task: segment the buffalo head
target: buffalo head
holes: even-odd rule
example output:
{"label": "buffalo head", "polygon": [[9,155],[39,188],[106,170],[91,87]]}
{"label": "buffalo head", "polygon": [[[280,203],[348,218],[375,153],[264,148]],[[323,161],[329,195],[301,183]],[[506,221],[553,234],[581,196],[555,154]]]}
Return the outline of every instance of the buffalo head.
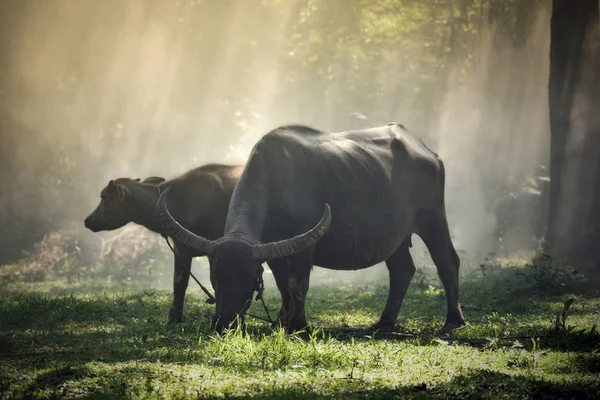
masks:
{"label": "buffalo head", "polygon": [[209,256],[211,261],[210,268],[210,278],[215,293],[216,307],[212,325],[218,331],[235,326],[238,321],[243,321],[245,314],[252,302],[252,297],[262,273],[262,263],[275,259],[286,258],[303,251],[313,246],[324,236],[328,229],[331,221],[331,213],[329,205],[325,204],[325,211],[320,221],[310,230],[300,235],[277,242],[263,244],[259,243],[242,233],[231,234],[215,241],[209,240],[195,234],[182,227],[170,214],[166,205],[166,197],[170,189],[166,189],[159,198],[157,205],[157,212],[163,231],[176,241]]}
{"label": "buffalo head", "polygon": [[127,203],[127,198],[129,194],[127,186],[125,184],[126,181],[139,181],[139,179],[133,180],[122,178],[115,181],[111,180],[105,188],[101,192],[101,199],[100,203],[97,207],[85,220],[85,227],[94,232],[117,229],[132,221],[132,211]]}

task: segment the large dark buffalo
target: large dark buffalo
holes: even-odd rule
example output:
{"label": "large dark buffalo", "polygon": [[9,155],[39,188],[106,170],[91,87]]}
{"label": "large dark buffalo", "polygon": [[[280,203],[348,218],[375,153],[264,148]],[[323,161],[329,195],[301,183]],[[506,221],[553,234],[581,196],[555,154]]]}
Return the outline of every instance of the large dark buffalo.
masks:
{"label": "large dark buffalo", "polygon": [[365,130],[334,133],[325,133],[302,126],[281,127],[265,135],[255,146],[231,200],[223,238],[212,240],[196,235],[182,227],[168,212],[167,191],[160,197],[157,208],[161,223],[166,233],[189,246],[212,256],[210,270],[212,284],[216,294],[216,311],[212,324],[220,331],[245,314],[250,304],[264,261],[268,261],[282,297],[280,321],[290,331],[306,328],[305,300],[309,286],[309,277],[312,265],[339,270],[352,270],[366,268],[385,260],[389,272],[390,290],[384,310],[379,320],[370,328],[377,329],[393,326],[415,269],[409,250],[412,233],[418,234],[428,247],[446,291],[447,305],[446,330],[465,325],[458,299],[459,258],[450,239],[444,204],[444,165],[438,156],[398,124],[389,125]]}
{"label": "large dark buffalo", "polygon": [[[190,231],[207,238],[216,239],[223,235],[225,221],[232,192],[243,171],[243,166],[214,164],[209,164],[191,170],[176,178],[169,180],[157,177],[148,178],[142,182],[137,179],[122,178],[111,180],[101,193],[101,201],[97,208],[85,219],[85,226],[94,232],[117,229],[131,222],[137,223],[157,233],[162,233],[156,213],[156,205],[160,192],[168,189],[173,196],[169,196],[168,205],[177,219]],[[174,298],[168,321],[170,323],[177,323],[182,321],[184,299],[189,279],[189,273],[193,257],[208,255],[204,250],[188,248],[175,240],[174,247],[176,252],[174,264]]]}

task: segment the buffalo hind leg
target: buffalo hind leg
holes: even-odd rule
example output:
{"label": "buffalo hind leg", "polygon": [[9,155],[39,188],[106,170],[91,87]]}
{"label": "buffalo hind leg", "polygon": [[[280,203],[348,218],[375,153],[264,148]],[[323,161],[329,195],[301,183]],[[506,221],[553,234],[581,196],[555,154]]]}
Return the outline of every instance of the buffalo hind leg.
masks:
{"label": "buffalo hind leg", "polygon": [[409,250],[410,236],[402,244],[385,262],[389,272],[389,287],[388,298],[384,309],[379,321],[374,324],[369,328],[372,330],[383,330],[395,327],[396,320],[409,285],[416,270],[414,263]]}
{"label": "buffalo hind leg", "polygon": [[434,212],[420,215],[418,222],[418,228],[419,234],[429,251],[445,290],[447,302],[447,314],[444,326],[444,330],[452,330],[460,327],[466,325],[459,303],[459,272],[460,260],[451,240],[445,212]]}
{"label": "buffalo hind leg", "polygon": [[192,257],[184,254],[180,254],[181,250],[176,248],[177,252],[175,256],[173,285],[174,291],[173,303],[169,314],[168,323],[173,324],[182,322],[184,301],[190,275],[190,270],[192,261]]}

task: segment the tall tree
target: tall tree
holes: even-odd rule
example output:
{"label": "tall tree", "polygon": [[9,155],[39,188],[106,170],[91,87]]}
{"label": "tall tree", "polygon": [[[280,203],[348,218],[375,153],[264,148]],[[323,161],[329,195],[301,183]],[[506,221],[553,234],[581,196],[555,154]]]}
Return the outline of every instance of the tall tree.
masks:
{"label": "tall tree", "polygon": [[546,252],[574,264],[600,267],[600,69],[600,28],[598,0],[554,0],[551,24],[549,99],[551,135],[551,158],[550,163],[551,181],[548,225],[546,239]]}

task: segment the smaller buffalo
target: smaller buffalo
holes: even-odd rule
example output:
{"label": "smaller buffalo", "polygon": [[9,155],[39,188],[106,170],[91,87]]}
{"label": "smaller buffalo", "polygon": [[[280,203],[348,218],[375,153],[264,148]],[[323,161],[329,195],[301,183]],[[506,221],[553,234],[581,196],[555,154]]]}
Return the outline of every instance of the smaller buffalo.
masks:
{"label": "smaller buffalo", "polygon": [[[101,200],[99,205],[85,220],[85,227],[94,232],[115,230],[131,222],[141,225],[156,233],[162,233],[155,207],[160,193],[169,188],[170,194],[168,202],[169,209],[186,228],[198,235],[213,239],[222,237],[230,199],[243,170],[243,166],[236,165],[209,164],[191,170],[180,176],[170,180],[158,177],[151,177],[140,182],[140,179],[119,178],[111,181],[101,192]],[[208,255],[205,252],[194,250],[175,241],[174,280],[174,297],[168,320],[169,324],[182,322],[184,298],[189,279],[192,257]]]}

